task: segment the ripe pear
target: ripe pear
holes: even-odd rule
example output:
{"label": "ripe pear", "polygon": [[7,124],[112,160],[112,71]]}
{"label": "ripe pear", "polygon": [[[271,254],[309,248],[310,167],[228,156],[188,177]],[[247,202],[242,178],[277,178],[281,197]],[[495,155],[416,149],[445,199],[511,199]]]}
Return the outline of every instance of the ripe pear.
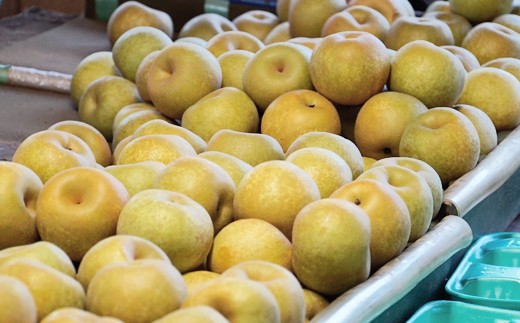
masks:
{"label": "ripe pear", "polygon": [[290,29],[290,33],[292,37],[320,37],[323,26],[328,18],[332,15],[346,8],[347,5],[345,1],[339,0],[325,0],[318,2],[311,0],[291,0],[288,18]]}
{"label": "ripe pear", "polygon": [[494,22],[485,22],[479,24],[471,29],[467,34],[463,41],[461,46],[473,53],[480,63],[482,65],[490,61],[498,58],[507,57],[520,58],[520,34],[505,26]]}
{"label": "ripe pear", "polygon": [[433,214],[433,195],[427,182],[417,173],[405,167],[397,165],[383,165],[372,167],[360,175],[359,179],[374,179],[390,185],[393,190],[398,193],[405,203],[409,212],[411,223],[409,242],[414,242],[426,233],[430,225]]}
{"label": "ripe pear", "polygon": [[233,87],[225,87],[214,91],[203,97],[196,103],[188,108],[184,113],[181,120],[181,126],[200,136],[203,140],[207,141],[218,131],[224,129],[229,129],[242,132],[257,132],[259,127],[260,120],[257,108],[252,99],[243,91]]}
{"label": "ripe pear", "polygon": [[170,45],[161,50],[150,68],[147,81],[148,93],[154,106],[164,114],[173,119],[180,119],[185,110],[195,103],[204,96],[221,87],[222,81],[222,72],[219,63],[213,54],[206,49],[194,44],[183,42]]}
{"label": "ripe pear", "polygon": [[208,41],[214,36],[222,32],[235,30],[239,30],[237,28],[230,20],[223,16],[215,13],[204,13],[196,16],[192,18],[183,25],[178,35],[178,38],[192,37],[196,37]]}
{"label": "ripe pear", "polygon": [[193,323],[228,323],[229,321],[219,312],[212,307],[204,305],[190,307],[178,309],[158,319],[153,321],[152,323],[170,323],[174,322]]}
{"label": "ripe pear", "polygon": [[3,207],[0,213],[0,229],[3,233],[0,237],[0,250],[15,246],[29,244],[38,240],[38,235],[35,223],[35,209],[38,196],[43,186],[42,182],[38,175],[28,167],[18,163],[4,161],[0,161],[0,175],[2,179],[0,183],[0,203]]}
{"label": "ripe pear", "polygon": [[151,67],[155,59],[161,51],[157,50],[150,53],[145,56],[141,61],[137,69],[135,77],[135,81],[139,94],[143,101],[147,102],[151,101],[150,97],[148,93],[148,74]]}
{"label": "ripe pear", "polygon": [[63,250],[53,243],[46,241],[38,241],[33,243],[29,244],[6,248],[0,251],[0,266],[13,260],[18,259],[27,259],[34,260],[49,266],[66,274],[71,277],[75,278],[76,274],[76,270],[71,260]]}
{"label": "ripe pear", "polygon": [[354,203],[339,199],[327,198],[319,200],[307,205],[297,214],[292,231],[293,235],[293,253],[292,262],[294,271],[300,282],[306,287],[325,295],[339,295],[347,290],[368,279],[370,272],[370,221],[366,212]]}
{"label": "ripe pear", "polygon": [[390,27],[386,34],[384,41],[385,45],[390,49],[398,50],[406,44],[416,40],[422,40],[430,42],[438,46],[455,44],[453,33],[447,23],[441,20],[426,16],[424,17],[415,17],[405,16],[397,19]]}
{"label": "ripe pear", "polygon": [[186,286],[179,271],[172,265],[160,260],[152,259],[142,259],[131,262],[117,262],[107,266],[101,270],[94,276],[89,285],[86,298],[86,310],[98,315],[111,316],[126,322],[144,323],[158,319],[179,308],[186,297]]}
{"label": "ripe pear", "polygon": [[455,104],[461,95],[464,85],[466,77],[466,72],[462,63],[452,53],[424,40],[416,40],[400,48],[397,52],[392,65],[392,71],[389,80],[389,90],[405,93],[413,96],[420,100],[429,108],[443,106],[451,106]]}
{"label": "ripe pear", "polygon": [[460,60],[464,67],[467,72],[469,72],[475,69],[480,67],[480,64],[474,54],[462,47],[458,46],[455,46],[447,45],[445,46],[441,46],[441,48],[443,48],[449,51],[453,54]]}
{"label": "ripe pear", "polygon": [[328,300],[320,294],[308,289],[304,288],[303,290],[306,308],[305,322],[310,322],[319,312],[325,308],[330,304]]}
{"label": "ripe pear", "polygon": [[160,50],[173,43],[172,39],[166,34],[157,28],[145,26],[139,26],[131,29],[122,34],[114,44],[112,48],[112,53],[115,65],[121,73],[123,77],[135,83],[138,68],[144,57],[153,52]]}
{"label": "ripe pear", "polygon": [[89,85],[86,89],[80,100],[78,109],[80,120],[93,126],[101,132],[109,142],[112,140],[113,132],[113,122],[116,115],[123,107],[141,101],[136,85],[132,82],[122,77],[116,76],[106,76],[96,80]]}
{"label": "ripe pear", "polygon": [[103,316],[99,316],[88,311],[79,308],[63,307],[65,308],[60,308],[52,312],[39,322],[42,323],[49,323],[72,322],[95,323],[125,323],[118,319],[111,317]]}
{"label": "ripe pear", "polygon": [[450,12],[450,5],[448,1],[440,0],[434,0],[428,5],[424,12],[424,14],[428,14],[432,12]]}
{"label": "ripe pear", "polygon": [[349,6],[348,8],[329,17],[323,26],[321,36],[324,37],[337,32],[348,31],[364,31],[372,34],[383,41],[386,34],[390,26],[389,22],[381,13],[374,9],[367,6]]}
{"label": "ripe pear", "polygon": [[67,307],[83,308],[85,303],[85,292],[82,286],[77,280],[58,270],[34,260],[26,259],[18,259],[6,263],[0,266],[0,275],[7,275],[20,280],[27,286],[35,302],[38,316],[38,321],[42,319],[50,313],[58,308]]}
{"label": "ripe pear", "polygon": [[313,201],[320,199],[320,192],[317,185],[309,174],[299,167],[287,161],[273,160],[257,165],[247,174],[246,174],[237,188],[233,204],[233,215],[235,220],[251,218],[262,219],[272,224],[284,233],[287,238],[291,239],[293,223],[296,216],[303,207]]}
{"label": "ripe pear", "polygon": [[321,94],[333,102],[342,105],[357,105],[362,104],[372,96],[382,91],[390,73],[391,58],[384,44],[375,36],[367,32],[346,31],[326,36],[313,50],[309,66],[311,78],[315,88]]}
{"label": "ripe pear", "polygon": [[234,322],[262,323],[264,322],[281,323],[281,318],[280,309],[274,296],[269,289],[259,282],[247,279],[232,277],[220,277],[202,285],[187,296],[182,305],[181,309],[196,307],[203,305],[212,307],[222,314],[227,319]]}
{"label": "ripe pear", "polygon": [[144,4],[137,1],[126,1],[118,6],[113,12],[110,17],[107,24],[107,35],[112,46],[120,36],[127,31],[135,27],[142,26],[148,26],[156,28],[164,32],[171,38],[173,37],[173,20],[166,12],[152,8]]}
{"label": "ripe pear", "polygon": [[222,129],[214,134],[208,142],[206,151],[218,151],[229,154],[238,158],[254,167],[255,166],[263,162],[273,160],[283,160],[285,157],[282,147],[275,139],[267,135],[259,133],[248,133],[236,131],[228,129]]}
{"label": "ripe pear", "polygon": [[520,81],[520,59],[514,58],[507,57],[503,58],[499,58],[488,62],[481,66],[486,67],[490,67],[499,68],[504,70],[512,74]]}
{"label": "ripe pear", "polygon": [[246,50],[254,53],[264,47],[262,41],[255,36],[247,32],[238,30],[240,31],[229,31],[220,33],[211,38],[207,43],[206,48],[218,58],[219,56],[228,51],[237,50]]}
{"label": "ripe pear", "polygon": [[0,323],[7,323],[15,322],[24,323],[33,323],[37,322],[37,315],[36,304],[30,291],[26,285],[21,281],[13,277],[1,274],[0,277]]}
{"label": "ripe pear", "polygon": [[210,161],[200,157],[194,156],[185,156],[174,161],[168,164],[164,170],[158,176],[154,185],[155,188],[168,190],[181,193],[186,195],[204,207],[209,214],[213,222],[214,234],[218,233],[219,231],[233,220],[232,207],[233,209],[233,201],[236,188],[232,179],[223,168]]}
{"label": "ripe pear", "polygon": [[497,146],[498,142],[498,137],[496,129],[490,117],[483,111],[473,106],[464,104],[461,104],[454,106],[456,110],[464,114],[473,124],[478,132],[480,144],[480,159],[484,158],[489,152]]}
{"label": "ripe pear", "polygon": [[133,135],[134,138],[140,137],[145,135],[154,134],[165,134],[176,135],[188,141],[193,148],[197,153],[203,152],[206,148],[206,142],[196,134],[187,129],[167,121],[159,119],[154,119],[156,120],[151,120],[145,123],[138,128],[136,130]]}
{"label": "ripe pear", "polygon": [[278,0],[276,4],[276,13],[279,18],[281,22],[286,22],[288,19],[290,3],[291,3],[291,0]]}
{"label": "ripe pear", "polygon": [[136,163],[120,165],[111,165],[103,169],[118,179],[125,187],[131,196],[132,196],[141,191],[152,188],[155,180],[159,173],[165,168],[165,164],[155,161],[145,161]]}
{"label": "ripe pear", "polygon": [[357,178],[363,171],[363,158],[357,146],[351,141],[345,137],[327,132],[315,131],[317,132],[309,132],[298,137],[289,147],[286,152],[286,156],[288,156],[298,149],[309,147],[316,147],[328,149],[336,153],[347,163],[351,170],[353,179]]}
{"label": "ripe pear", "polygon": [[249,61],[254,55],[254,53],[249,51],[243,50],[231,50],[222,54],[218,57],[218,61],[221,67],[222,71],[222,87],[234,87],[238,89],[243,90],[243,85],[242,80],[244,71],[246,66]]}
{"label": "ripe pear", "polygon": [[497,16],[512,12],[513,0],[449,0],[450,10],[455,13],[463,16],[473,23],[479,23],[493,20]]}
{"label": "ripe pear", "polygon": [[206,159],[211,161],[215,163],[221,167],[230,175],[234,182],[236,187],[245,175],[247,173],[254,167],[245,162],[237,157],[218,151],[207,151],[198,154],[198,156]]}
{"label": "ripe pear", "polygon": [[116,262],[131,262],[140,259],[156,259],[171,263],[165,252],[158,246],[149,240],[133,235],[118,234],[106,238],[100,241],[90,248],[80,263],[78,268],[77,279],[87,291],[90,282],[97,272],[109,265]]}
{"label": "ripe pear", "polygon": [[440,20],[446,23],[452,32],[454,41],[454,45],[459,46],[461,45],[464,38],[469,31],[472,27],[471,23],[467,19],[460,15],[455,14],[450,11],[435,11],[426,13],[422,16],[425,17],[432,18]]}
{"label": "ripe pear", "polygon": [[129,115],[137,112],[150,110],[154,111],[158,111],[157,110],[152,104],[144,102],[136,102],[138,103],[133,103],[123,107],[121,110],[119,110],[114,118],[113,125],[113,129],[117,129],[117,128],[123,119],[125,118]]}
{"label": "ripe pear", "polygon": [[309,72],[309,62],[312,52],[312,50],[304,46],[285,42],[280,42],[269,45],[260,50],[248,61],[243,74],[243,86],[244,90],[256,104],[260,111],[264,111],[270,103],[283,93],[293,90],[302,89],[312,89],[313,86]]}
{"label": "ripe pear", "polygon": [[121,74],[115,65],[111,51],[99,51],[88,55],[82,59],[73,72],[70,87],[71,97],[76,107],[78,107],[81,96],[90,83],[99,78],[105,76],[118,76]]}
{"label": "ripe pear", "polygon": [[268,45],[273,43],[286,41],[292,38],[290,34],[289,25],[289,23],[290,22],[286,21],[279,24],[273,28],[263,41],[265,45]]}
{"label": "ripe pear", "polygon": [[249,10],[235,17],[232,21],[239,31],[243,31],[248,33],[254,36],[262,42],[265,38],[274,27],[278,25],[279,19],[277,15],[268,11],[264,10]]}
{"label": "ripe pear", "polygon": [[359,111],[355,120],[354,129],[355,142],[364,157],[370,157],[376,159],[399,155],[399,145],[402,133],[410,120],[427,111],[427,108],[421,101],[410,95],[398,92],[391,91],[387,91],[375,95],[365,102]]}
{"label": "ripe pear", "polygon": [[474,168],[478,161],[480,154],[480,144],[477,130],[468,118],[460,112],[454,109],[445,107],[438,107],[430,109],[413,120],[409,124],[405,129],[402,136],[399,150],[400,156],[416,158],[424,161],[434,168],[440,177],[443,186],[458,178]]}
{"label": "ripe pear", "polygon": [[156,109],[147,109],[142,111],[138,111],[127,116],[122,119],[115,128],[113,126],[113,132],[112,147],[114,148],[125,138],[133,135],[136,130],[143,124],[151,120],[163,120],[167,122],[172,122],[172,120],[166,116]]}
{"label": "ripe pear", "polygon": [[371,179],[362,179],[360,178],[341,187],[330,196],[334,199],[341,199],[354,204],[363,209],[366,213],[370,220],[370,263],[372,272],[376,270],[400,254],[404,249],[409,241],[411,229],[411,223],[410,214],[404,201],[388,184]]}
{"label": "ripe pear", "polygon": [[203,284],[217,278],[221,275],[213,271],[205,270],[195,270],[185,273],[182,275],[187,287],[188,293],[189,294],[197,288]]}
{"label": "ripe pear", "polygon": [[414,16],[415,14],[414,10],[409,1],[403,0],[387,0],[383,1],[379,0],[350,0],[348,3],[349,7],[357,5],[367,6],[372,8],[378,11],[383,14],[390,24],[391,24],[397,19],[403,16]]}
{"label": "ripe pear", "polygon": [[520,82],[511,74],[500,69],[488,67],[482,67],[469,73],[464,89],[460,98],[457,104],[466,104],[474,106],[485,112],[492,120],[497,132],[508,130],[512,130],[520,124]]}
{"label": "ripe pear", "polygon": [[222,273],[232,267],[246,261],[257,260],[268,261],[272,263],[277,264],[289,270],[292,270],[291,260],[292,248],[292,244],[288,239],[278,228],[266,221],[260,219],[251,218],[247,219],[240,219],[232,222],[227,225],[215,236],[211,251],[208,257],[207,264],[208,268],[213,272]]}
{"label": "ripe pear", "polygon": [[493,22],[501,24],[519,33],[520,33],[520,16],[516,14],[504,14],[497,17],[493,20]]}

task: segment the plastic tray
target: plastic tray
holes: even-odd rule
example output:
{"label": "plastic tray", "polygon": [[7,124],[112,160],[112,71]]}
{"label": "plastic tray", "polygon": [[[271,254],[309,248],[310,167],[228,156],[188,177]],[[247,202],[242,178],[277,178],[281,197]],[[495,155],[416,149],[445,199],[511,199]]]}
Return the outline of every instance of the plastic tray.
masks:
{"label": "plastic tray", "polygon": [[515,311],[496,308],[478,305],[455,301],[432,301],[422,306],[406,323],[432,323],[436,322],[451,323],[467,322],[478,323],[499,322],[503,323],[516,322],[520,322],[520,311]]}
{"label": "plastic tray", "polygon": [[507,309],[520,310],[520,233],[514,232],[502,232],[485,235],[478,239],[468,251],[446,284],[445,288],[451,299],[481,305]]}

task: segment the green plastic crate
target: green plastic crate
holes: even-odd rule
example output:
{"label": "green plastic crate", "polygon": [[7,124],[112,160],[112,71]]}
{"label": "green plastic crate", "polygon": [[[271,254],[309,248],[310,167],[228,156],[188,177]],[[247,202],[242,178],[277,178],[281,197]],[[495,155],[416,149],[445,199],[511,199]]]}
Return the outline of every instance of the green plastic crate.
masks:
{"label": "green plastic crate", "polygon": [[466,303],[462,302],[441,300],[442,301],[433,301],[424,305],[406,322],[411,323],[458,323],[462,322],[481,323],[501,323],[520,322],[520,311],[516,311],[490,307]]}
{"label": "green plastic crate", "polygon": [[501,232],[484,235],[475,242],[468,251],[446,284],[445,289],[452,300],[461,301],[486,306],[520,311],[520,232]]}

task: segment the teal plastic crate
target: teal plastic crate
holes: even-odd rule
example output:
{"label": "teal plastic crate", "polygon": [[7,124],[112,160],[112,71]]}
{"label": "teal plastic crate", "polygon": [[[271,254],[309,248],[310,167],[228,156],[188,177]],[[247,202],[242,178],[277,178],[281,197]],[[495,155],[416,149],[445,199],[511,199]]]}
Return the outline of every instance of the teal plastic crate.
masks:
{"label": "teal plastic crate", "polygon": [[516,323],[520,322],[520,311],[516,311],[497,308],[478,305],[455,301],[450,301],[443,300],[439,301],[433,301],[423,305],[406,323],[458,323],[462,322],[481,323]]}
{"label": "teal plastic crate", "polygon": [[452,300],[461,301],[486,306],[520,311],[520,232],[503,232],[485,235],[478,239],[470,248],[446,284],[445,289]]}

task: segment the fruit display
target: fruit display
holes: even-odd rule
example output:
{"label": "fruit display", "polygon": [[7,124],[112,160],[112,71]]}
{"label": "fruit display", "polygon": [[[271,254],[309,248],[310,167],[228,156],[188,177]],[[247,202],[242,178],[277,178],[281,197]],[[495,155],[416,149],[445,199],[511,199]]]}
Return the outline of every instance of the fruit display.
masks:
{"label": "fruit display", "polygon": [[487,158],[506,135],[520,125],[520,37],[518,9],[514,14],[512,0],[464,0],[434,1],[423,13],[415,12],[407,0],[279,0],[275,12],[253,9],[232,19],[213,13],[200,13],[174,32],[174,20],[165,12],[131,0],[116,7],[107,24],[106,36],[112,50],[92,53],[80,61],[70,79],[70,102],[77,110],[78,120],[63,120],[23,139],[10,161],[0,161],[0,322],[61,322],[68,320],[88,322],[309,322],[333,301],[366,281],[421,240],[443,216],[444,191]]}

